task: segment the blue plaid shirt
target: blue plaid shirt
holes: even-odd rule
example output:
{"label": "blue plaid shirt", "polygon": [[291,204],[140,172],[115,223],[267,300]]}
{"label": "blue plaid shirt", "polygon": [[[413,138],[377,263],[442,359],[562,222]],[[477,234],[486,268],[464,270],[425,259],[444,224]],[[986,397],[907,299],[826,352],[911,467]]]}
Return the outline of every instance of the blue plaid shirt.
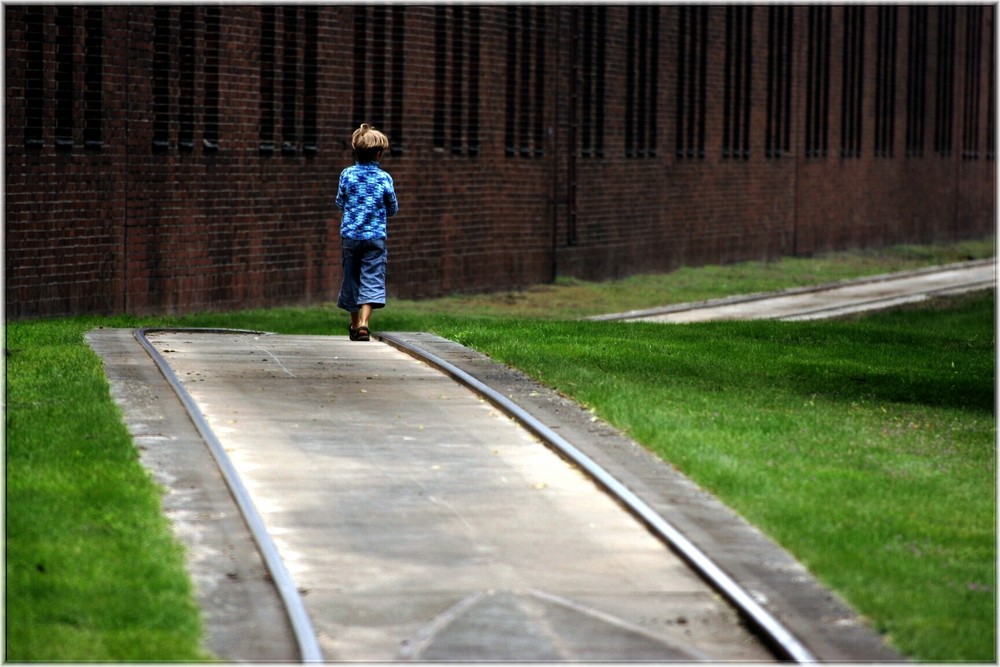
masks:
{"label": "blue plaid shirt", "polygon": [[391,176],[380,168],[377,162],[358,163],[353,166],[344,169],[340,176],[338,192],[336,198],[336,206],[343,211],[341,230],[341,237],[359,240],[384,239],[387,234],[387,218],[398,213],[398,205]]}

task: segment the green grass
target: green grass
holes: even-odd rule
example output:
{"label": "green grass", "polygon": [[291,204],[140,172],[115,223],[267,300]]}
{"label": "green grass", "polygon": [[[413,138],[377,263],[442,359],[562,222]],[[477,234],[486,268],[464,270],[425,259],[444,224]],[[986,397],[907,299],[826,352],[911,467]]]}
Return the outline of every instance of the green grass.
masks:
{"label": "green grass", "polygon": [[[577,316],[821,282],[992,255],[992,239],[976,243],[890,249],[882,253],[848,253],[822,258],[689,269],[605,285],[570,281],[513,293],[417,302],[394,300],[372,319],[376,330],[426,330],[450,337],[511,363],[577,399],[667,459],[781,542],[825,582],[841,593],[904,653],[919,660],[995,661],[995,502],[994,327],[992,296],[958,300],[850,321],[815,323],[709,323],[678,326],[564,321]],[[201,628],[179,547],[159,509],[159,490],[142,468],[108,391],[99,360],[82,340],[91,328],[167,325],[245,327],[285,333],[344,334],[347,316],[326,304],[314,307],[199,314],[181,318],[83,318],[7,323],[6,658],[12,661],[180,661],[205,659],[199,647]]]}
{"label": "green grass", "polygon": [[40,323],[8,324],[6,339],[6,575],[5,656],[8,661],[91,661],[204,660],[209,656],[200,650],[200,621],[180,546],[173,539],[160,509],[159,491],[142,467],[117,407],[111,401],[101,363],[82,341],[82,333],[98,321],[63,320]]}
{"label": "green grass", "polygon": [[495,294],[461,295],[423,301],[392,300],[391,312],[419,317],[460,315],[553,319],[571,319],[703,300],[711,298],[813,285],[878,274],[919,269],[928,266],[994,257],[995,239],[989,239],[923,246],[895,246],[879,250],[838,253],[810,258],[785,258],[771,262],[747,262],[727,265],[680,269],[664,274],[637,275],[623,280],[597,283],[561,277],[554,285],[541,285]]}

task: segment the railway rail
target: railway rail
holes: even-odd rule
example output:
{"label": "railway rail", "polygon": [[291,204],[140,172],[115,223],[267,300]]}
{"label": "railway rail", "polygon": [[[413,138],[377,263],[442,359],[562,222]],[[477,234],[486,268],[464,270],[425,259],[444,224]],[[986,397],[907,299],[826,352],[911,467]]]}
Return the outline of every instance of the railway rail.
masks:
{"label": "railway rail", "polygon": [[[705,553],[699,549],[668,521],[607,471],[571,443],[508,398],[444,359],[412,342],[391,334],[380,334],[378,339],[440,371],[474,392],[525,427],[551,449],[580,469],[608,494],[629,511],[671,550],[677,554],[705,581],[725,599],[777,658],[802,663],[815,662],[816,658],[799,639],[762,606]],[[251,531],[285,607],[295,635],[301,660],[305,662],[323,661],[324,657],[312,622],[302,598],[241,477],[194,399],[163,356],[149,338],[150,334],[234,334],[266,336],[263,332],[223,329],[138,329],[132,332],[176,393],[207,444]]]}

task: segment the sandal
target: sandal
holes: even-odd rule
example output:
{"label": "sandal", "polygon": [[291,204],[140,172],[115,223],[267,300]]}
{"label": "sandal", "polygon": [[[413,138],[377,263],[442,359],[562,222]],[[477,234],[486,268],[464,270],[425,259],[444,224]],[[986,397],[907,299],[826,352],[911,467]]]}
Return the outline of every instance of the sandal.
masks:
{"label": "sandal", "polygon": [[349,338],[352,342],[353,341],[357,340],[357,331],[359,331],[352,326],[350,324],[348,327],[349,334]]}
{"label": "sandal", "polygon": [[369,327],[361,326],[354,330],[354,336],[351,340],[360,341],[370,341],[370,331]]}

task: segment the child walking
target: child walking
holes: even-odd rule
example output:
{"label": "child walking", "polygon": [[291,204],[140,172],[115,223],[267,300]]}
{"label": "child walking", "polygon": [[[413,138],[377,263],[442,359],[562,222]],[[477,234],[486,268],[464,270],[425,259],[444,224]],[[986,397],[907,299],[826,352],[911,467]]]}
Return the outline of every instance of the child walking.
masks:
{"label": "child walking", "polygon": [[349,337],[353,341],[370,341],[370,318],[372,310],[385,307],[385,283],[387,259],[387,218],[399,212],[392,177],[378,166],[384,150],[390,146],[386,135],[364,122],[351,136],[356,163],[342,171],[335,205],[343,211],[341,228],[342,248],[343,283],[338,300],[338,307],[350,313]]}

